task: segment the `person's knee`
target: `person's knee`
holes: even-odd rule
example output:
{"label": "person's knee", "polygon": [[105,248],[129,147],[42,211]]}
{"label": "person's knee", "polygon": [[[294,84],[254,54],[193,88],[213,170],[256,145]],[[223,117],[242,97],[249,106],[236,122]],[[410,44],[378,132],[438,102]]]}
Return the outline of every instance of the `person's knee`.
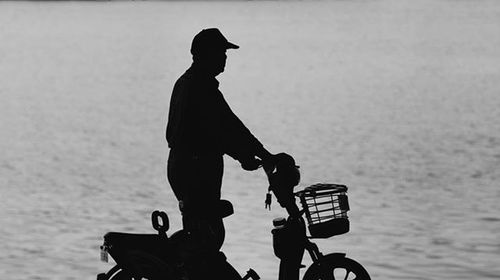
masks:
{"label": "person's knee", "polygon": [[226,256],[222,252],[218,252],[206,257],[198,263],[198,265],[193,267],[193,271],[191,272],[191,276],[195,279],[213,279],[236,280],[241,280],[242,278],[239,273],[235,270],[233,266],[227,262]]}
{"label": "person's knee", "polygon": [[225,236],[225,232],[222,220],[215,219],[215,220],[206,219],[194,217],[187,215],[183,215],[183,224],[184,228],[189,234],[191,240],[195,246],[199,250],[200,254],[214,254],[218,252],[222,246]]}

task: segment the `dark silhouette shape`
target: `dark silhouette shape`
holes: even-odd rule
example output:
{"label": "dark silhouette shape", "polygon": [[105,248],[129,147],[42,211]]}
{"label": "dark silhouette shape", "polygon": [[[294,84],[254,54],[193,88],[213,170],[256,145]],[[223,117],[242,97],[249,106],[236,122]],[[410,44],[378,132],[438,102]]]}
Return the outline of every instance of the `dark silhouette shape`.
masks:
{"label": "dark silhouette shape", "polygon": [[[310,241],[310,238],[325,238],[349,232],[347,213],[349,207],[347,201],[347,186],[332,184],[319,184],[313,185],[293,194],[293,188],[298,182],[295,172],[289,172],[294,165],[282,166],[282,172],[276,165],[268,171],[269,178],[284,178],[283,175],[291,175],[285,180],[274,180],[270,187],[277,196],[281,206],[286,207],[289,214],[288,219],[280,218],[273,220],[274,229],[272,229],[274,253],[280,259],[279,280],[298,280],[303,256],[306,250],[313,262],[304,274],[303,280],[347,279],[370,280],[368,272],[356,261],[346,257],[346,253],[332,253],[323,255],[316,244]],[[169,228],[168,217],[164,212],[154,211],[152,215],[152,224],[159,234],[135,234],[111,232],[104,235],[104,243],[101,247],[103,259],[107,259],[109,253],[117,263],[110,271],[98,275],[97,280],[129,280],[146,278],[152,280],[168,279],[175,280],[210,279],[260,279],[257,273],[250,269],[246,275],[242,278],[226,260],[222,251],[212,255],[208,260],[200,253],[199,244],[193,243],[193,238],[187,230],[177,231],[169,237],[166,233]],[[221,201],[217,207],[221,216],[233,214],[231,204],[227,201]],[[305,215],[311,237],[306,236],[306,221],[301,217]],[[299,198],[302,209],[297,206],[294,196]]]}
{"label": "dark silhouette shape", "polygon": [[[221,188],[223,172],[223,155],[226,154],[239,161],[245,170],[256,170],[262,161],[266,161],[272,156],[252,134],[232,111],[218,88],[219,84],[215,77],[224,71],[227,57],[226,50],[240,48],[226,39],[217,28],[203,29],[193,38],[191,49],[193,64],[176,82],[172,93],[166,135],[170,151],[168,162],[168,180],[179,202],[183,218],[183,227],[190,235],[195,243],[199,245],[199,255],[204,255],[208,259],[217,254],[224,240],[225,232],[223,222],[215,210],[221,198]],[[198,267],[193,270],[205,278],[213,269]]]}
{"label": "dark silhouette shape", "polygon": [[266,161],[272,156],[252,134],[232,111],[218,88],[219,82],[214,78],[224,71],[226,60],[226,50],[240,48],[235,44],[228,42],[218,29],[213,28],[203,30],[195,36],[192,43],[191,52],[193,56],[193,62],[191,66],[175,83],[171,98],[166,137],[170,150],[168,162],[168,179],[176,197],[180,201],[183,215],[188,222],[202,215],[204,220],[211,215],[210,211],[220,198],[220,193],[223,170],[223,155],[227,154],[240,162],[243,168],[247,170],[254,170],[258,168],[262,161]]}
{"label": "dark silhouette shape", "polygon": [[[228,42],[218,29],[205,29],[194,37],[192,44],[193,65],[176,81],[172,95],[166,136],[170,149],[168,164],[168,180],[178,200],[183,219],[183,228],[168,237],[169,221],[166,213],[159,211],[152,212],[152,226],[159,234],[136,234],[112,232],[105,234],[101,254],[104,261],[109,253],[118,264],[109,271],[98,275],[97,280],[167,279],[178,280],[219,279],[224,280],[261,279],[251,268],[243,278],[227,261],[224,254],[219,251],[224,240],[225,231],[222,219],[234,213],[230,201],[221,200],[221,186],[223,170],[223,155],[227,154],[240,162],[244,170],[256,170],[262,166],[268,178],[269,188],[266,204],[270,209],[271,191],[275,194],[280,205],[287,210],[289,217],[274,220],[272,229],[274,253],[280,259],[279,280],[298,280],[304,251],[308,252],[313,262],[304,275],[304,280],[335,279],[332,272],[337,269],[344,272],[343,279],[371,280],[369,274],[359,263],[346,257],[345,253],[322,254],[310,238],[325,238],[349,232],[347,186],[332,184],[316,184],[294,193],[293,189],[299,184],[300,172],[292,156],[282,153],[272,156],[250,132],[231,110],[218,89],[218,83],[215,77],[224,71],[227,49],[237,49],[238,45]],[[296,196],[300,199],[302,210],[296,203]],[[306,235],[306,219],[310,235]]]}

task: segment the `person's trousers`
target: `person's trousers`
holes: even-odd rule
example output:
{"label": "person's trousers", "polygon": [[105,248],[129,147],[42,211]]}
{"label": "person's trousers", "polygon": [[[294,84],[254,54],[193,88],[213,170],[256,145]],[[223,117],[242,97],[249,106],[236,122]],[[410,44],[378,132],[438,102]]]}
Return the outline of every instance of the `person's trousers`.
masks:
{"label": "person's trousers", "polygon": [[221,197],[221,188],[223,172],[223,155],[206,154],[202,155],[194,155],[171,150],[167,165],[167,174],[168,180],[177,199],[179,200],[183,217],[183,227],[189,234],[190,242],[195,251],[189,266],[191,279],[213,279],[209,275],[219,279],[242,279],[239,275],[225,259],[220,257],[222,253],[219,251],[224,241],[225,231],[222,219],[217,212],[217,206]]}

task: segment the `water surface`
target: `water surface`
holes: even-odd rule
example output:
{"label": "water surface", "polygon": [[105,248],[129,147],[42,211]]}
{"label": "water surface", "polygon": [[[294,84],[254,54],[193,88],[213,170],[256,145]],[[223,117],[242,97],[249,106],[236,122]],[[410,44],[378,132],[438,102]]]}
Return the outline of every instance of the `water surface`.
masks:
{"label": "water surface", "polygon": [[[151,210],[164,209],[171,215],[172,229],[180,228],[176,202],[165,180],[165,162],[168,152],[163,136],[172,84],[190,63],[189,48],[191,37],[203,28],[217,26],[242,49],[229,52],[227,71],[218,79],[229,103],[259,139],[273,152],[287,151],[295,156],[303,173],[302,187],[318,182],[337,182],[349,185],[351,233],[319,242],[325,252],[342,251],[363,264],[375,279],[498,279],[500,275],[500,214],[498,181],[500,177],[500,31],[500,4],[496,1],[380,1],[125,2],[0,2],[0,151],[0,245],[0,275],[10,279],[94,279],[95,274],[111,267],[99,262],[98,248],[106,231],[153,232],[148,221]],[[237,213],[226,221],[228,234],[224,250],[239,272],[253,267],[266,279],[276,279],[278,261],[273,255],[270,231],[272,218],[284,214],[275,203],[272,213],[264,210],[265,178],[261,172],[247,173],[228,157],[224,182],[224,196],[234,202]]]}

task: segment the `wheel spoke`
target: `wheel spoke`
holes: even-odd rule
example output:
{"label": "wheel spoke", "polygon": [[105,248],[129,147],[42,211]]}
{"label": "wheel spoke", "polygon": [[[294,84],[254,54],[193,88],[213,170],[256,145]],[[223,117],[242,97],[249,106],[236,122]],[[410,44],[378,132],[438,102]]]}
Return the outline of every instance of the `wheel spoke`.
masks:
{"label": "wheel spoke", "polygon": [[352,280],[362,280],[363,278],[364,277],[358,278],[358,276],[356,273],[355,276]]}
{"label": "wheel spoke", "polygon": [[371,279],[368,273],[360,264],[353,260],[348,258],[340,258],[337,256],[333,255],[326,258],[321,262],[320,266],[313,270],[311,269],[307,271],[304,277],[304,280],[369,280]]}
{"label": "wheel spoke", "polygon": [[344,279],[345,280],[347,280],[350,273],[350,271],[346,269],[346,273]]}

